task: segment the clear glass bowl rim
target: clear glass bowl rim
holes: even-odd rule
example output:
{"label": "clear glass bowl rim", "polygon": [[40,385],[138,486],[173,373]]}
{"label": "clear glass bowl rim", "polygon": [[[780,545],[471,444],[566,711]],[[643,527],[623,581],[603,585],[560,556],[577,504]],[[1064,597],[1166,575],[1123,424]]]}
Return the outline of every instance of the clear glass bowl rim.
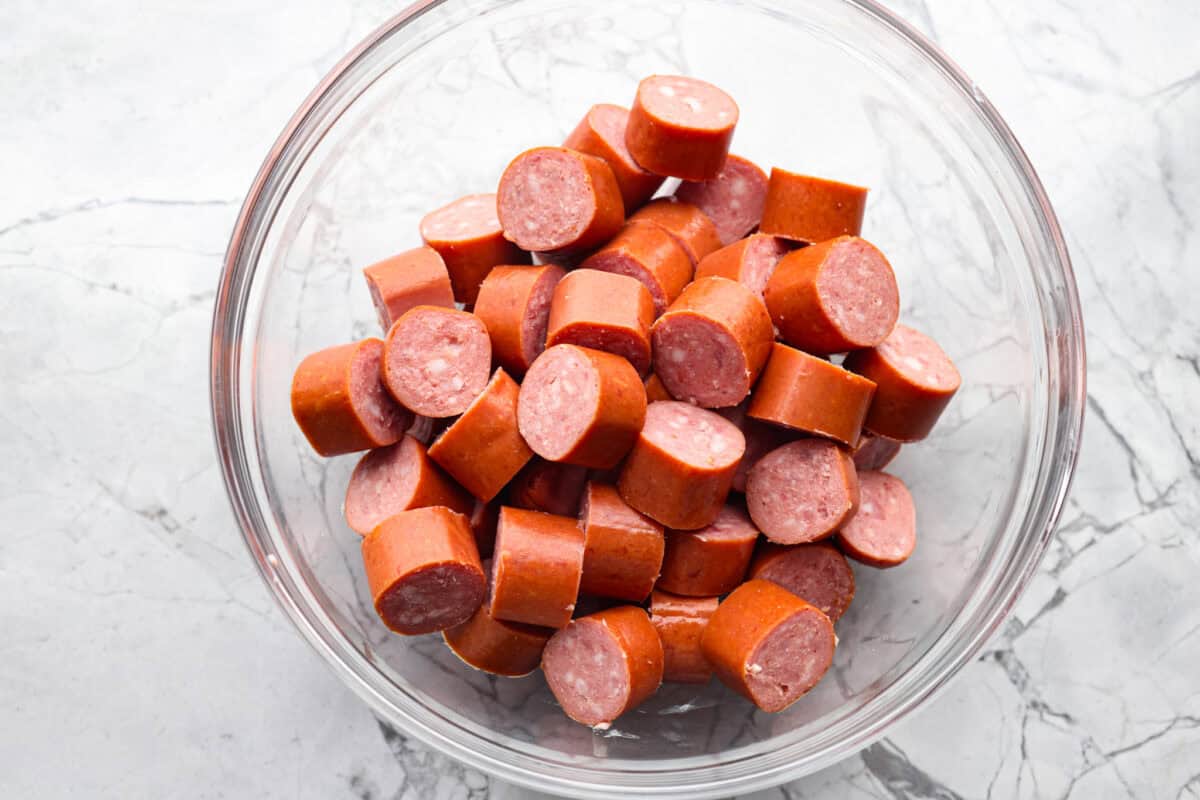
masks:
{"label": "clear glass bowl rim", "polygon": [[1086,365],[1083,322],[1071,263],[1058,221],[1034,169],[1006,123],[963,71],[913,27],[872,0],[842,0],[882,23],[917,50],[965,94],[1005,155],[1036,215],[1038,235],[1051,255],[1034,282],[1046,330],[1049,412],[1045,416],[1039,472],[1018,545],[987,597],[975,597],[974,618],[961,611],[931,649],[889,688],[862,708],[844,733],[800,755],[797,744],[702,766],[690,763],[684,768],[595,769],[555,763],[551,771],[544,762],[493,743],[419,706],[416,702],[398,704],[381,691],[382,677],[298,595],[307,595],[281,567],[281,560],[261,518],[243,443],[243,416],[240,402],[241,336],[253,274],[280,199],[308,154],[305,143],[337,120],[323,117],[339,88],[389,36],[424,13],[451,0],[418,0],[375,30],[340,61],[307,97],[270,149],[248,193],[231,236],[215,300],[210,357],[210,401],[216,447],[226,489],[245,542],[265,582],[293,624],[347,685],[398,729],[460,761],[511,782],[577,797],[606,797],[621,789],[645,796],[717,797],[775,786],[846,758],[880,738],[891,725],[921,705],[978,652],[1009,612],[1041,561],[1068,493],[1078,454],[1086,400]]}

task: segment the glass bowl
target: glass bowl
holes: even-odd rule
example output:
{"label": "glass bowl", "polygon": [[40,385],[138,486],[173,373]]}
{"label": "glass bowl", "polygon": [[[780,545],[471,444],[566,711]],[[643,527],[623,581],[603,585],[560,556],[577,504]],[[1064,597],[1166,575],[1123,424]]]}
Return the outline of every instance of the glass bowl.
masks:
{"label": "glass bowl", "polygon": [[[926,40],[868,0],[690,0],[686,3],[566,0],[449,0],[416,4],[382,27],[343,60],[303,104],[267,156],[234,229],[218,294],[213,328],[211,401],[220,460],[233,507],[257,566],[291,620],[340,677],[396,728],[468,764],[516,783],[571,796],[717,797],[775,785],[854,754],[919,705],[974,655],[1007,614],[1046,548],[1072,475],[1084,405],[1083,331],[1070,262],[1052,210],[1019,144],[977,88]],[[938,338],[962,371],[963,387],[930,440],[906,448],[891,469],[908,481],[918,504],[919,544],[913,559],[895,570],[856,569],[859,595],[838,626],[840,644],[833,669],[815,690],[781,715],[761,714],[714,681],[706,687],[671,685],[605,733],[595,733],[564,718],[538,674],[513,681],[476,672],[457,661],[437,636],[405,638],[390,634],[374,615],[361,571],[358,537],[341,521],[341,496],[355,457],[318,458],[290,418],[290,374],[305,353],[379,332],[359,267],[419,243],[417,224],[422,214],[463,194],[492,191],[509,158],[528,147],[559,143],[592,102],[630,103],[638,78],[657,72],[690,74],[719,84],[737,98],[743,114],[732,149],[765,166],[777,165],[872,187],[863,234],[888,254],[898,274],[905,320]]]}

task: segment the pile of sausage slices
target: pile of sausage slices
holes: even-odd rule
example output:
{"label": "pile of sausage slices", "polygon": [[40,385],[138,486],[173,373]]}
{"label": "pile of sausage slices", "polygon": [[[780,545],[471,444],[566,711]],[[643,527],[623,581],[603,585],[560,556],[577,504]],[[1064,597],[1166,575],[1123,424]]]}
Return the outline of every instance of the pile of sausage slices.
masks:
{"label": "pile of sausage slices", "polygon": [[[728,151],[740,110],[725,91],[692,77],[655,75],[641,81],[631,110],[608,104],[593,106],[561,147],[537,147],[509,163],[494,194],[469,195],[427,215],[419,226],[424,245],[363,270],[387,339],[370,338],[316,352],[299,363],[290,391],[294,418],[322,457],[367,450],[348,481],[344,518],[361,540],[365,575],[380,619],[400,635],[440,633],[467,665],[499,675],[520,676],[539,668],[567,716],[602,729],[654,693],[663,681],[706,682],[713,675],[765,711],[781,711],[815,686],[832,662],[837,641],[833,625],[854,598],[855,582],[847,557],[873,567],[898,566],[915,549],[915,506],[903,481],[882,470],[903,444],[925,438],[961,383],[954,365],[930,337],[898,323],[899,295],[892,267],[877,247],[859,237],[867,189],[775,168],[769,174]],[[667,178],[680,179],[672,194],[663,196]]]}

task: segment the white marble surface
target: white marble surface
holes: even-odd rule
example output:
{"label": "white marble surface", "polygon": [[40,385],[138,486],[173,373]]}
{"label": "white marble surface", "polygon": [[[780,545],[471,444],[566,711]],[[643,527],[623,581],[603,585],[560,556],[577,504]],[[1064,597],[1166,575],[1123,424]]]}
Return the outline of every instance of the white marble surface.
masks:
{"label": "white marble surface", "polygon": [[[397,8],[380,0],[141,4],[129,0],[51,5],[11,0],[0,7],[0,319],[2,372],[0,534],[0,797],[521,798],[534,796],[447,761],[378,723],[293,631],[260,582],[234,528],[214,460],[207,407],[207,338],[214,287],[228,233],[259,160],[292,110],[341,53]],[[1056,204],[1077,269],[1089,335],[1089,416],[1081,464],[1059,534],[1039,574],[1004,630],[938,698],[880,742],[841,765],[754,798],[1200,797],[1200,499],[1200,319],[1194,309],[1200,294],[1200,5],[1193,3],[971,2],[907,0],[896,8],[947,50],[983,88],[1020,137]]]}

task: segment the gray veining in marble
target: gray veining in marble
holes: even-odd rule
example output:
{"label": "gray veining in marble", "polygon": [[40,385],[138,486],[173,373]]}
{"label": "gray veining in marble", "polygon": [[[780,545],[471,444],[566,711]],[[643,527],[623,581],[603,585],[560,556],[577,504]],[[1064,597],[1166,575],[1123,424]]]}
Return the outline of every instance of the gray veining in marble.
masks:
{"label": "gray veining in marble", "polygon": [[[15,0],[0,7],[0,334],[0,442],[7,456],[0,468],[0,715],[0,797],[279,797],[509,800],[537,797],[449,761],[377,720],[301,640],[268,595],[239,541],[214,460],[207,408],[207,339],[216,275],[237,208],[267,148],[292,110],[339,56],[397,8],[380,2],[72,3],[55,6]],[[1076,267],[1089,335],[1089,417],[1078,475],[1058,534],[1040,571],[1003,630],[939,696],[883,740],[840,765],[753,798],[1200,798],[1200,499],[1200,127],[1200,6],[1194,3],[966,2],[907,0],[892,5],[955,58],[1005,116],[1036,165],[1059,214]]]}

